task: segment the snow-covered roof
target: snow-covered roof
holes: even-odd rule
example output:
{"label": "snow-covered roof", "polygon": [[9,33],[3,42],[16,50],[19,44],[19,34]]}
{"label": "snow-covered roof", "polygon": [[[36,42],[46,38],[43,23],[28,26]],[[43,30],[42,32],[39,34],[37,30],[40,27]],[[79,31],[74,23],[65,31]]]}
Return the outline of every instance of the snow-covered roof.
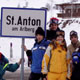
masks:
{"label": "snow-covered roof", "polygon": [[73,2],[76,3],[80,3],[80,1],[76,1],[78,2]]}
{"label": "snow-covered roof", "polygon": [[80,4],[80,1],[76,1],[78,2],[63,2],[57,3],[57,5],[64,4]]}

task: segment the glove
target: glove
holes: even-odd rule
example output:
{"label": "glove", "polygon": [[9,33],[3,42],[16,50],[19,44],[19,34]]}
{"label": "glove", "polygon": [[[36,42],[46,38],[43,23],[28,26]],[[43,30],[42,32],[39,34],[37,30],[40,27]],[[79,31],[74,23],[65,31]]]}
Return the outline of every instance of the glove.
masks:
{"label": "glove", "polygon": [[66,80],[70,80],[71,79],[66,78]]}
{"label": "glove", "polygon": [[45,78],[46,78],[47,74],[42,74],[42,77]]}

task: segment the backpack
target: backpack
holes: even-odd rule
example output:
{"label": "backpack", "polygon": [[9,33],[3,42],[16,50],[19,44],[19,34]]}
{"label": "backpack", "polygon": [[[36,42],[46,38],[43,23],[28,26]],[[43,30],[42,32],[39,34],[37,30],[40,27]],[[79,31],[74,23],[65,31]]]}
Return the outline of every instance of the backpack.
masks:
{"label": "backpack", "polygon": [[72,55],[72,60],[73,64],[79,64],[80,62],[80,52],[73,52]]}

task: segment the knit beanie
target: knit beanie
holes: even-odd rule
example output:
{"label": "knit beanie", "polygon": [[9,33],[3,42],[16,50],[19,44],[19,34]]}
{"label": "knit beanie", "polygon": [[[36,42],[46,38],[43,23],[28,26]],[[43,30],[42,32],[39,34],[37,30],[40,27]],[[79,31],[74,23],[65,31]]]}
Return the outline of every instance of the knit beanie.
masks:
{"label": "knit beanie", "polygon": [[55,24],[59,24],[59,19],[53,17],[51,18],[50,19],[50,24],[55,23]]}
{"label": "knit beanie", "polygon": [[76,36],[78,39],[78,35],[76,31],[72,30],[70,33],[70,39],[72,36]]}
{"label": "knit beanie", "polygon": [[35,33],[35,35],[39,34],[45,37],[45,33],[43,29],[40,27],[38,27]]}

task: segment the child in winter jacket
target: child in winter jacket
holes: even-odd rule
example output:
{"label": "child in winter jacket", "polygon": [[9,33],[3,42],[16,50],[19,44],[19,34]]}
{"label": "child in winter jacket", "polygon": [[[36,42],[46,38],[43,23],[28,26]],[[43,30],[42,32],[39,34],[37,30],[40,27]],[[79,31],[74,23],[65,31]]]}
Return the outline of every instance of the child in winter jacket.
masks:
{"label": "child in winter jacket", "polygon": [[3,77],[6,71],[14,72],[15,71],[19,68],[19,66],[21,63],[22,59],[19,59],[21,60],[17,63],[13,64],[9,64],[9,62],[7,58],[0,52],[0,80],[6,80],[4,79],[3,78]]}
{"label": "child in winter jacket", "polygon": [[56,36],[56,40],[52,42],[51,42],[46,51],[42,62],[42,72],[44,76],[44,78],[45,78],[47,74],[47,80],[66,80],[67,70],[67,65],[66,56],[67,50],[66,43],[64,37],[64,31],[61,30],[56,33],[57,35]]}
{"label": "child in winter jacket", "polygon": [[32,49],[31,50],[27,50],[27,49],[25,46],[24,49],[26,51],[28,58],[29,56],[30,61],[32,61],[31,68],[31,73],[29,79],[30,80],[38,80],[43,77],[41,73],[41,69],[42,61],[45,51],[47,47],[50,42],[51,41],[47,41],[45,38],[45,34],[44,30],[40,27],[39,26],[35,33],[36,39],[36,40]]}

